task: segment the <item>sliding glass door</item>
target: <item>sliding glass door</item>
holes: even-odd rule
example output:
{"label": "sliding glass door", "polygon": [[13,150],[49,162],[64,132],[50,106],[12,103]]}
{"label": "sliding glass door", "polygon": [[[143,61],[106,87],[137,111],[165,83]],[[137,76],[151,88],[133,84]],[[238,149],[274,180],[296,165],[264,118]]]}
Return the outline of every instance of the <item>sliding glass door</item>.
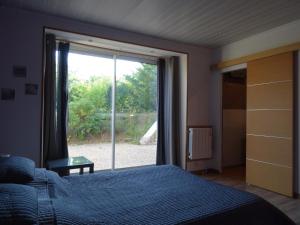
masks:
{"label": "sliding glass door", "polygon": [[156,160],[157,121],[157,70],[156,65],[144,64],[132,61],[117,59],[116,62],[116,95],[115,108],[116,112],[115,123],[115,168],[121,168],[132,167],[155,164]]}
{"label": "sliding glass door", "polygon": [[111,99],[112,85],[114,70],[114,63],[113,58],[107,58],[82,54],[73,53],[69,53],[68,62],[69,70],[68,83],[69,87],[68,110],[68,148],[70,157],[79,156],[84,156],[95,163],[95,170],[103,170],[111,168],[112,155],[111,142],[111,123],[112,119],[111,108]]}
{"label": "sliding glass door", "polygon": [[70,156],[84,156],[95,163],[95,170],[100,170],[131,167],[141,166],[155,164],[156,158],[157,110],[157,82],[156,65],[143,63],[121,59],[114,55],[110,57],[103,57],[100,55],[91,55],[71,52],[69,55],[69,93],[68,116],[68,144]]}

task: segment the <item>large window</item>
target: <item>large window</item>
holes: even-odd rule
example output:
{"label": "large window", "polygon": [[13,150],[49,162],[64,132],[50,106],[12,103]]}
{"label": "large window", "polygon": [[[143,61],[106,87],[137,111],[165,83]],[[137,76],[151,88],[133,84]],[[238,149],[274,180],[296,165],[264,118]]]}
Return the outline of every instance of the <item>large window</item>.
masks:
{"label": "large window", "polygon": [[131,167],[155,164],[156,156],[157,114],[157,64],[141,63],[136,61],[120,59],[116,56],[108,57],[93,56],[85,54],[71,52],[68,57],[69,73],[68,131],[68,143],[69,153],[70,157],[82,155],[95,162],[95,170]]}
{"label": "large window", "polygon": [[[157,72],[156,65],[145,64],[124,60],[117,60],[116,63],[117,72],[116,81],[116,102],[115,106],[116,115],[115,128],[116,140],[115,151],[116,155],[115,162],[115,167],[120,168],[145,165],[150,164],[155,164],[156,160],[157,120]],[[127,71],[123,68],[131,68],[131,71]]]}

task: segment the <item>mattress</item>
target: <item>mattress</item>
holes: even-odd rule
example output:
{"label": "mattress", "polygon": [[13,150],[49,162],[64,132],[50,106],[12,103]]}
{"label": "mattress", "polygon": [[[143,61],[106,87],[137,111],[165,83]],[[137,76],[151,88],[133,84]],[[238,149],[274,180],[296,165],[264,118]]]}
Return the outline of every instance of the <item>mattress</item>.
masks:
{"label": "mattress", "polygon": [[147,224],[151,225],[170,224],[179,224],[240,225],[285,225],[294,224],[290,219],[275,207],[256,195],[219,184],[202,179],[174,166],[168,165],[164,166],[153,166],[136,169],[102,172],[91,174],[59,177],[56,173],[42,169],[36,169],[36,179],[28,185],[38,188],[39,224],[83,225],[112,224],[121,224],[136,225]]}

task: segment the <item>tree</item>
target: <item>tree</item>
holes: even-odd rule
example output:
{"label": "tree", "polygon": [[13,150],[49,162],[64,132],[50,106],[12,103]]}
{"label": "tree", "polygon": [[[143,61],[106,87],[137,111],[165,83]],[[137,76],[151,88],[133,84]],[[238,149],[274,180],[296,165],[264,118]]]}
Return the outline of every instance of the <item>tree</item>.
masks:
{"label": "tree", "polygon": [[122,80],[117,82],[116,95],[116,107],[118,112],[133,112],[131,113],[139,112],[137,113],[144,112],[152,112],[156,111],[157,99],[157,77],[156,66],[148,64],[143,64],[143,67],[138,69],[136,73],[130,75],[126,75],[124,81]]}
{"label": "tree", "polygon": [[[110,80],[100,77],[92,76],[88,81],[82,81],[75,79],[73,74],[69,74],[69,135],[71,139],[79,139],[83,140],[90,136],[98,136],[110,132],[111,110],[111,95],[112,85]],[[135,73],[127,75],[123,79],[116,82],[116,109],[118,113],[124,113],[130,115],[134,113],[148,113],[156,112],[157,98],[157,82],[156,65],[142,64],[142,67],[138,69]],[[133,120],[130,116],[125,116],[123,119],[118,121],[117,128],[117,132],[124,132],[126,128],[137,129],[132,132],[128,132],[137,137],[137,132],[142,132],[146,129],[148,125],[153,119],[146,122],[143,127],[146,127],[140,130],[136,128],[136,123],[142,122],[137,119]]]}

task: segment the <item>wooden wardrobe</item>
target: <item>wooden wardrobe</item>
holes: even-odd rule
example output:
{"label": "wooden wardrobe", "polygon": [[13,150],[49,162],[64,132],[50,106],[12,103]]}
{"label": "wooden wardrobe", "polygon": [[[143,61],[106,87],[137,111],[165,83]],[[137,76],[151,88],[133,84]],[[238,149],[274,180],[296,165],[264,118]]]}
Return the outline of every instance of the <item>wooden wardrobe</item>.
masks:
{"label": "wooden wardrobe", "polygon": [[294,147],[293,143],[294,139],[294,118],[293,111],[294,67],[293,52],[289,52],[247,62],[247,99],[246,152],[246,182],[269,190],[289,196],[293,196],[293,161]]}

